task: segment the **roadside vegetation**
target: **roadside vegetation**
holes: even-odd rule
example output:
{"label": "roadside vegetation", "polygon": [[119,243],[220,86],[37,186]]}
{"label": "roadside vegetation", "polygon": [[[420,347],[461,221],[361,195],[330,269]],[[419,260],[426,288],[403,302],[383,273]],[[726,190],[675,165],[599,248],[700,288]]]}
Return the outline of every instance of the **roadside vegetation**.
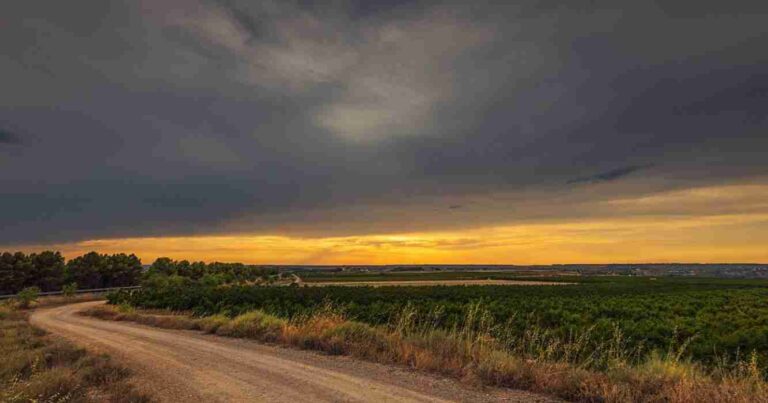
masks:
{"label": "roadside vegetation", "polygon": [[112,320],[129,320],[168,328],[200,330],[225,336],[248,338],[334,354],[343,354],[377,362],[403,365],[452,376],[470,383],[525,389],[579,401],[649,402],[654,401],[687,402],[768,401],[765,366],[768,307],[766,282],[716,279],[688,279],[588,278],[575,285],[528,287],[490,286],[388,287],[281,287],[209,285],[180,276],[154,277],[139,291],[116,292],[108,297],[112,305],[94,309],[89,314]]}
{"label": "roadside vegetation", "polygon": [[[149,398],[137,392],[129,382],[130,372],[112,361],[108,356],[89,354],[84,350],[33,327],[27,321],[27,312],[19,308],[15,300],[0,304],[0,388],[0,402],[121,402],[130,403],[151,402]],[[57,301],[40,301],[45,305],[57,303]],[[82,296],[69,299],[73,301],[86,299]],[[40,304],[33,300],[29,304]]]}
{"label": "roadside vegetation", "polygon": [[375,326],[347,319],[342,311],[328,305],[310,315],[286,319],[256,309],[235,316],[215,315],[200,317],[177,313],[139,310],[124,304],[94,307],[83,314],[110,320],[132,321],[163,328],[198,330],[222,336],[246,338],[337,355],[346,355],[380,363],[401,365],[454,377],[472,385],[485,385],[523,389],[577,401],[636,402],[753,402],[768,401],[768,390],[753,355],[735,367],[710,369],[683,358],[680,349],[656,353],[640,361],[627,348],[620,334],[588,358],[580,354],[585,347],[585,339],[580,337],[567,341],[543,338],[540,329],[533,329],[511,349],[494,336],[494,324],[487,312],[477,307],[470,311],[463,325],[447,330],[417,322],[416,309],[407,309],[397,316],[389,326]]}

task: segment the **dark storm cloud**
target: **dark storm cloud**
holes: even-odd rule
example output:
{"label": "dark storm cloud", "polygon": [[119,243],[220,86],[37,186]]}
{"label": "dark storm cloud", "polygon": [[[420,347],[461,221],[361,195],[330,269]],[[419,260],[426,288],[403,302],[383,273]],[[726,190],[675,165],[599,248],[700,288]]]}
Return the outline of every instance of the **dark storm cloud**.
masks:
{"label": "dark storm cloud", "polygon": [[645,166],[631,166],[618,168],[599,173],[589,176],[576,178],[568,181],[567,184],[592,183],[607,182],[616,180],[627,176],[633,173],[650,167],[650,164]]}
{"label": "dark storm cloud", "polygon": [[0,128],[0,144],[18,144],[21,142],[20,137],[14,134],[7,130],[3,129]]}
{"label": "dark storm cloud", "polygon": [[[594,2],[569,5],[544,0],[511,4],[407,1],[280,2],[178,0],[122,2],[90,1],[77,8],[53,2],[45,8],[27,1],[0,4],[0,88],[0,120],[15,130],[0,132],[0,244],[128,236],[209,233],[233,231],[272,233],[351,233],[438,228],[601,213],[574,203],[585,206],[622,193],[628,197],[672,189],[724,184],[766,175],[768,75],[768,3],[757,1],[676,3],[664,2]],[[24,133],[24,147],[4,152],[20,133]],[[601,185],[589,187],[565,185],[588,182]],[[641,174],[653,164],[652,176]]]}

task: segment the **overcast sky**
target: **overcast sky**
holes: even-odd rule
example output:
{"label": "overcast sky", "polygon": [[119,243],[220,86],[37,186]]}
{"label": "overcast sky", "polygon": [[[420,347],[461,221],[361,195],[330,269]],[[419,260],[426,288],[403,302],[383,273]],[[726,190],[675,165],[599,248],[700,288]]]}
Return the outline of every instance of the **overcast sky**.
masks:
{"label": "overcast sky", "polygon": [[[233,239],[283,239],[316,251],[289,259],[265,258],[249,260],[284,262],[331,262],[317,251],[333,252],[339,261],[382,261],[373,253],[340,259],[349,242],[405,234],[424,234],[437,245],[418,246],[398,259],[416,263],[418,251],[441,249],[440,261],[483,259],[477,241],[495,228],[516,231],[531,227],[550,240],[568,225],[603,223],[585,233],[607,239],[617,226],[629,231],[639,220],[655,227],[645,235],[624,233],[613,240],[625,253],[610,260],[696,259],[696,251],[713,243],[743,245],[724,254],[701,255],[701,259],[768,260],[761,247],[768,238],[768,9],[767,1],[532,1],[510,2],[326,1],[84,0],[76,1],[4,0],[0,8],[0,245],[4,248],[113,244],[111,248],[141,247],[128,241],[206,237],[231,246]],[[548,261],[544,249],[522,247],[503,236],[491,246],[510,253],[503,261]],[[693,229],[675,241],[656,239],[657,256],[639,256],[633,245],[654,241],[650,234],[679,231],[679,221],[684,219]],[[225,259],[231,256],[190,244],[173,251]],[[562,259],[596,261],[587,248]],[[255,242],[238,248],[252,251],[264,242]],[[460,254],[474,247],[479,256]]]}

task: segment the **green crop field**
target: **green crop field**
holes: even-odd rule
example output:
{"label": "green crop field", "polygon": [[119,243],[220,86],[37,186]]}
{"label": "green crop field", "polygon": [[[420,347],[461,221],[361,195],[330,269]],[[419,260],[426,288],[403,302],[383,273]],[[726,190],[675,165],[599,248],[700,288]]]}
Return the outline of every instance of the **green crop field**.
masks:
{"label": "green crop field", "polygon": [[[516,280],[527,277],[531,277],[535,273],[528,271],[517,271],[513,272],[507,271],[442,271],[438,272],[414,272],[410,273],[398,272],[371,272],[349,273],[333,273],[319,272],[297,273],[302,280],[307,283],[318,282],[362,282],[385,281],[408,281],[467,280],[494,279],[505,279]],[[539,276],[534,278],[540,281],[544,280],[549,281],[552,276]]]}
{"label": "green crop field", "polygon": [[[725,366],[756,352],[761,363],[768,361],[768,281],[695,278],[589,277],[569,277],[553,279],[579,283],[571,285],[531,287],[485,286],[375,287],[310,287],[212,286],[181,277],[172,277],[156,282],[140,291],[122,292],[110,296],[114,303],[129,303],[138,307],[190,310],[199,315],[222,313],[230,316],[256,309],[287,318],[310,314],[331,305],[343,311],[348,319],[376,325],[393,325],[407,311],[416,326],[450,329],[465,324],[468,315],[476,315],[479,309],[491,319],[494,336],[511,344],[538,337],[538,343],[553,345],[573,343],[577,339],[583,344],[581,354],[592,354],[612,342],[621,346],[627,355],[639,360],[654,352],[679,351],[683,356],[708,366]],[[402,277],[424,279],[425,275],[399,273],[385,278]],[[453,277],[478,275],[474,273],[436,273]]]}

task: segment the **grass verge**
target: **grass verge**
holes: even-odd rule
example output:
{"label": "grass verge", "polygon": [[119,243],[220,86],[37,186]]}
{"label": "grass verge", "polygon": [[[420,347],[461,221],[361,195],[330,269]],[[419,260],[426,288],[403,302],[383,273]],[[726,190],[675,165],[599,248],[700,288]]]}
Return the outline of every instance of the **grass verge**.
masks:
{"label": "grass verge", "polygon": [[[345,355],[381,363],[403,365],[456,378],[471,384],[516,388],[551,395],[574,401],[599,402],[768,402],[768,389],[755,360],[748,360],[734,369],[708,370],[692,362],[681,360],[678,353],[654,354],[639,362],[627,360],[625,354],[620,351],[620,342],[606,347],[606,363],[598,370],[579,362],[548,354],[553,348],[567,351],[579,349],[578,339],[565,346],[541,343],[540,339],[521,340],[519,349],[511,350],[495,339],[484,329],[482,313],[470,318],[464,326],[450,331],[412,325],[407,311],[391,326],[373,326],[345,319],[343,314],[329,307],[312,315],[289,320],[258,311],[251,311],[232,318],[222,315],[199,318],[177,314],[148,314],[129,307],[104,305],[92,308],[83,314],[109,320],[132,321],[165,328],[199,330],[224,336],[247,338],[289,346],[320,351],[330,354]],[[536,353],[529,351],[536,344]]]}
{"label": "grass verge", "polygon": [[151,401],[148,397],[137,392],[128,381],[130,374],[128,370],[116,364],[107,355],[94,355],[63,340],[48,335],[43,331],[28,324],[26,312],[18,310],[9,304],[2,304],[0,308],[0,359],[0,402],[95,402],[142,403]]}

